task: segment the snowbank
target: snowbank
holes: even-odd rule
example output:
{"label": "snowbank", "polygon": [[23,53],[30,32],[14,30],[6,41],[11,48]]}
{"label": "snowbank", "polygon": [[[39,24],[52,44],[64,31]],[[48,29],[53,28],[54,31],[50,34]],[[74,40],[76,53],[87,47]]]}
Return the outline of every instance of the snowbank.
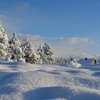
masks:
{"label": "snowbank", "polygon": [[69,61],[66,63],[67,67],[78,68],[82,65],[81,64],[77,62],[71,61]]}

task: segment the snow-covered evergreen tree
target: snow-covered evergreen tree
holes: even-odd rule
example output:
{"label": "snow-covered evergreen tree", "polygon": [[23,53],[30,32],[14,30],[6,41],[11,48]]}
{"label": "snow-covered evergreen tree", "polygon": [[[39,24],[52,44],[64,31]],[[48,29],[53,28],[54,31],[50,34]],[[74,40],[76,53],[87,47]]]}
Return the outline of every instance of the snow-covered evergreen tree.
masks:
{"label": "snow-covered evergreen tree", "polygon": [[44,51],[44,55],[45,53],[49,62],[50,63],[54,63],[55,61],[53,57],[54,55],[49,45],[50,44],[45,43],[43,47]]}
{"label": "snow-covered evergreen tree", "polygon": [[22,44],[22,46],[19,40],[16,35],[16,33],[13,33],[13,37],[8,41],[8,37],[4,30],[4,29],[1,24],[1,21],[0,24],[0,60],[11,61],[24,61],[24,58],[26,62],[29,63],[33,64],[40,63],[54,63],[53,52],[52,52],[50,47],[46,42],[44,46],[42,46],[40,45],[39,49],[37,51],[37,53],[36,53],[32,44],[28,39],[27,37],[25,43]]}
{"label": "snow-covered evergreen tree", "polygon": [[40,61],[44,64],[52,63],[52,65],[55,61],[53,57],[53,52],[52,52],[50,47],[46,42],[44,46],[43,46],[40,44],[39,48],[37,50],[37,55],[38,53],[40,57]]}
{"label": "snow-covered evergreen tree", "polygon": [[17,47],[21,46],[19,39],[17,37],[15,32],[14,31],[13,36],[9,41],[9,43],[10,47],[14,47],[12,46],[16,47],[19,46]]}
{"label": "snow-covered evergreen tree", "polygon": [[76,58],[72,55],[71,57],[70,55],[70,61],[77,62]]}
{"label": "snow-covered evergreen tree", "polygon": [[40,44],[39,48],[37,50],[37,54],[38,54],[40,58],[39,57],[39,62],[42,64],[48,64],[49,62],[47,58],[47,56],[48,55],[44,54],[44,50],[41,44]]}
{"label": "snow-covered evergreen tree", "polygon": [[5,60],[5,57],[8,51],[8,38],[7,34],[6,34],[4,29],[1,24],[1,20],[0,23],[0,60]]}
{"label": "snow-covered evergreen tree", "polygon": [[11,56],[11,59],[14,61],[20,62],[20,61],[24,62],[24,57],[23,59],[24,54],[20,46],[21,46],[20,42],[16,35],[16,33],[13,33],[13,37],[9,40],[9,52]]}
{"label": "snow-covered evergreen tree", "polygon": [[26,42],[21,45],[21,46],[23,53],[24,51],[25,56],[23,57],[25,57],[25,61],[28,63],[35,64],[37,63],[37,58],[38,58],[36,53],[32,44],[29,40],[28,37],[27,37],[25,41]]}

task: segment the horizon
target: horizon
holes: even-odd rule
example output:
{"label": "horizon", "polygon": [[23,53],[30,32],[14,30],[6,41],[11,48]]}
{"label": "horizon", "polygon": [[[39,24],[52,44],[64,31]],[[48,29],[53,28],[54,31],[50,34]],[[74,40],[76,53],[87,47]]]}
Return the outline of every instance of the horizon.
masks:
{"label": "horizon", "polygon": [[47,0],[20,0],[15,1],[11,0],[7,1],[8,0],[1,0],[0,7],[0,19],[2,23],[2,25],[7,33],[8,36],[10,37],[13,32],[16,32],[18,36],[20,39],[28,35],[30,40],[36,48],[38,47],[40,43],[49,43],[51,48],[53,52],[54,51],[56,56],[60,57],[64,57],[72,55],[96,55],[100,54],[99,38],[100,26],[100,19],[99,21],[100,15],[99,11],[100,9],[100,1],[98,0],[71,0]]}

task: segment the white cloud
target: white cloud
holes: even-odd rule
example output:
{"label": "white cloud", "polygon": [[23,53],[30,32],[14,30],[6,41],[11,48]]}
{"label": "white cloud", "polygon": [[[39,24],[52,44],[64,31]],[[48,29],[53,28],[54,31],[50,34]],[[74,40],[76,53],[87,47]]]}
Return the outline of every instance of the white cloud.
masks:
{"label": "white cloud", "polygon": [[80,45],[82,46],[85,45],[83,46],[88,45],[93,45],[94,43],[94,41],[89,40],[91,39],[85,38],[79,38],[75,37],[67,38],[62,37],[58,38],[51,38],[51,40],[62,43],[62,44],[71,45]]}
{"label": "white cloud", "polygon": [[69,38],[68,37],[67,42],[71,44],[75,44],[86,43],[90,42],[88,38],[83,38],[71,37],[73,38]]}
{"label": "white cloud", "polygon": [[[35,50],[38,49],[39,45],[44,43],[43,37],[42,37],[39,35],[28,35],[20,34],[16,34],[16,35],[22,44],[24,41],[22,40],[26,39],[27,36],[29,39],[29,41],[31,41],[33,45]],[[9,33],[7,34],[9,39],[11,39],[13,35],[13,33]]]}
{"label": "white cloud", "polygon": [[94,47],[98,45],[96,44],[94,44],[96,43],[88,38],[80,38],[76,37],[66,38],[62,37],[60,38],[53,38],[49,39],[54,43],[52,44],[53,48],[54,51],[56,56],[61,57],[59,56],[64,57],[68,57],[69,55],[73,55],[82,54],[84,52],[88,52],[89,54],[89,49],[91,53],[91,50],[92,52],[91,47]]}
{"label": "white cloud", "polygon": [[22,3],[17,3],[15,6],[15,8],[17,12],[21,12],[27,9],[27,8],[31,5],[26,2],[20,2]]}
{"label": "white cloud", "polygon": [[61,46],[52,46],[52,49],[54,52],[55,57],[60,57],[67,58],[71,55],[76,54],[76,52],[77,52],[82,48],[77,47],[73,47]]}

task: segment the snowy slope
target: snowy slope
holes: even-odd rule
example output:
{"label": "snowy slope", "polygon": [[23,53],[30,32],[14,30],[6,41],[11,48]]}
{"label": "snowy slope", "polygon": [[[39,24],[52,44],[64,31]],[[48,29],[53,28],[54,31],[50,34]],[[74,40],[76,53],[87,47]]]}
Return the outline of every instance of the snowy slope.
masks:
{"label": "snowy slope", "polygon": [[82,66],[79,68],[72,68],[60,65],[38,65],[28,64],[13,62],[0,62],[0,100],[100,100],[100,67],[99,65],[95,66]]}

